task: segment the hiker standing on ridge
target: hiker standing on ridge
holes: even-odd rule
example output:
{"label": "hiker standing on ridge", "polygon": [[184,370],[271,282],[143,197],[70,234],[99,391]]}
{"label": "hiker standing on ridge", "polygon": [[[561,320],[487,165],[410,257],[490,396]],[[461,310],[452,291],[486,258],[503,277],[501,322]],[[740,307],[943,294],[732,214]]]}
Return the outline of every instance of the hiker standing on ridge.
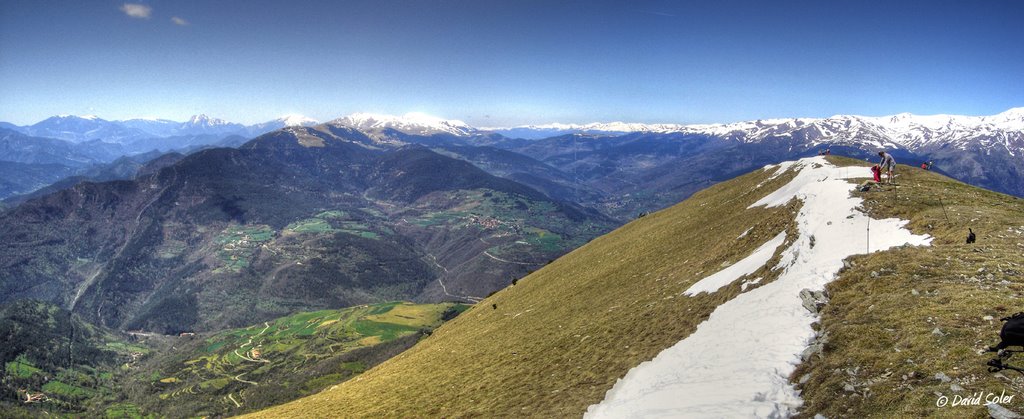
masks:
{"label": "hiker standing on ridge", "polygon": [[879,164],[882,171],[887,174],[886,183],[890,184],[893,183],[893,174],[895,167],[895,160],[890,154],[883,151],[879,151],[878,155],[882,158]]}

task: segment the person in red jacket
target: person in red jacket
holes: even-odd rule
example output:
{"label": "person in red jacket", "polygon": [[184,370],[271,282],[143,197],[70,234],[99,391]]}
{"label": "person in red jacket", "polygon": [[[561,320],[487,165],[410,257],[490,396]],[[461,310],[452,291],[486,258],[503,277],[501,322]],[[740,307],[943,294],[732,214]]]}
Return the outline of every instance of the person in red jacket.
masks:
{"label": "person in red jacket", "polygon": [[891,154],[879,150],[878,154],[881,158],[879,165],[882,171],[886,173],[886,183],[894,183],[893,174],[895,167],[895,161]]}

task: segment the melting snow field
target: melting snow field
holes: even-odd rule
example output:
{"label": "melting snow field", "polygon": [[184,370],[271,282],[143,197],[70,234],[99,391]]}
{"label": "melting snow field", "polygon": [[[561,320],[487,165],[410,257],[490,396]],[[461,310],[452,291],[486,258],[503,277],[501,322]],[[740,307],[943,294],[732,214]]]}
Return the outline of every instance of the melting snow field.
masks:
{"label": "melting snow field", "polygon": [[692,296],[702,292],[712,293],[725,286],[731,283],[740,277],[754,272],[764,265],[774,254],[777,248],[785,241],[786,233],[782,232],[772,239],[758,248],[750,255],[736,263],[714,274],[704,278],[694,284],[684,292],[685,295]]}
{"label": "melting snow field", "polygon": [[[777,280],[736,297],[720,306],[688,337],[631,370],[607,393],[604,401],[589,408],[585,418],[659,417],[786,417],[795,413],[802,400],[787,379],[800,362],[800,355],[815,334],[811,326],[816,318],[802,306],[799,294],[802,289],[820,290],[835,278],[846,257],[867,252],[868,216],[856,210],[862,200],[849,195],[856,185],[843,179],[871,177],[870,169],[862,167],[837,168],[820,156],[778,166],[776,176],[789,167],[800,171],[791,182],[752,205],[773,207],[783,205],[795,197],[804,203],[796,218],[799,236],[793,244],[784,250],[777,269],[783,270]],[[750,266],[752,262],[766,263],[782,241],[778,236],[741,261],[694,284],[686,293],[713,292],[760,266]],[[912,234],[903,227],[907,221],[896,219],[870,219],[870,251],[875,252],[906,244],[929,245],[932,237]]]}

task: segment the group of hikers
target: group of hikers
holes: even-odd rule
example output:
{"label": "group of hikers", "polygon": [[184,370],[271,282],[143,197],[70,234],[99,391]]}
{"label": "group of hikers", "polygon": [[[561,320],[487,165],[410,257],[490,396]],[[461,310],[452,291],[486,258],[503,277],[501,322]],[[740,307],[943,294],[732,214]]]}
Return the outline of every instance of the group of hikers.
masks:
{"label": "group of hikers", "polygon": [[895,159],[888,153],[880,150],[877,154],[881,157],[881,161],[877,164],[871,167],[873,178],[872,180],[866,181],[857,188],[863,192],[870,190],[871,186],[874,185],[882,184],[882,174],[885,173],[886,179],[884,183],[893,185],[894,181]]}
{"label": "group of hikers", "polygon": [[[884,151],[879,151],[878,155],[881,159],[879,163],[871,168],[874,175],[872,180],[876,183],[894,184],[894,173],[896,162],[892,155]],[[925,170],[931,170],[934,161],[929,161],[921,164],[921,168]],[[827,148],[823,150],[819,150],[818,155],[821,156],[826,156],[831,155],[830,148]],[[882,181],[882,174],[885,173],[885,182]]]}
{"label": "group of hikers", "polygon": [[[881,182],[880,173],[884,171],[887,175],[887,183],[892,183],[893,174],[895,167],[895,160],[890,154],[884,151],[879,151],[878,154],[881,158],[880,164],[876,165],[879,174],[875,175],[875,182]],[[933,161],[922,162],[920,167],[924,170],[931,170],[934,163]]]}
{"label": "group of hikers", "polygon": [[[864,182],[859,188],[862,192],[870,190],[871,185],[886,184],[895,185],[894,175],[896,162],[892,155],[884,151],[879,151],[878,155],[881,159],[879,163],[871,167],[873,175],[873,180]],[[932,160],[921,164],[921,168],[925,170],[931,170],[933,164]],[[885,179],[883,183],[882,175],[885,174]]]}

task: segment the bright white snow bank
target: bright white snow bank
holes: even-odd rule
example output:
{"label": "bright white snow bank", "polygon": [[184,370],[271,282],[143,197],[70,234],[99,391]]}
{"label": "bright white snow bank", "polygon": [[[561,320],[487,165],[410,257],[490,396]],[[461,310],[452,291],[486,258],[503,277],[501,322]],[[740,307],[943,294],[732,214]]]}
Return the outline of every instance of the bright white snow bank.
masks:
{"label": "bright white snow bank", "polygon": [[[843,178],[871,177],[869,168],[837,168],[821,157],[800,159],[792,167],[800,171],[791,182],[752,205],[780,206],[794,198],[804,201],[797,218],[799,238],[784,251],[777,269],[784,269],[775,281],[740,295],[718,307],[691,335],[630,371],[608,392],[604,401],[589,408],[586,418],[661,417],[783,417],[792,415],[802,402],[788,378],[800,361],[800,355],[814,335],[811,325],[816,318],[802,306],[799,292],[803,289],[820,290],[835,278],[844,258],[866,252],[868,217],[857,209],[862,199],[849,196],[855,185]],[[896,219],[871,219],[870,251],[879,251],[902,245],[929,245],[932,237],[915,235],[903,228],[907,221]]]}
{"label": "bright white snow bank", "polygon": [[684,294],[688,296],[692,296],[704,292],[711,293],[731,283],[742,276],[747,275],[756,271],[771,259],[778,247],[785,241],[786,233],[782,232],[755,250],[748,256],[736,263],[714,274],[702,279],[687,289]]}

